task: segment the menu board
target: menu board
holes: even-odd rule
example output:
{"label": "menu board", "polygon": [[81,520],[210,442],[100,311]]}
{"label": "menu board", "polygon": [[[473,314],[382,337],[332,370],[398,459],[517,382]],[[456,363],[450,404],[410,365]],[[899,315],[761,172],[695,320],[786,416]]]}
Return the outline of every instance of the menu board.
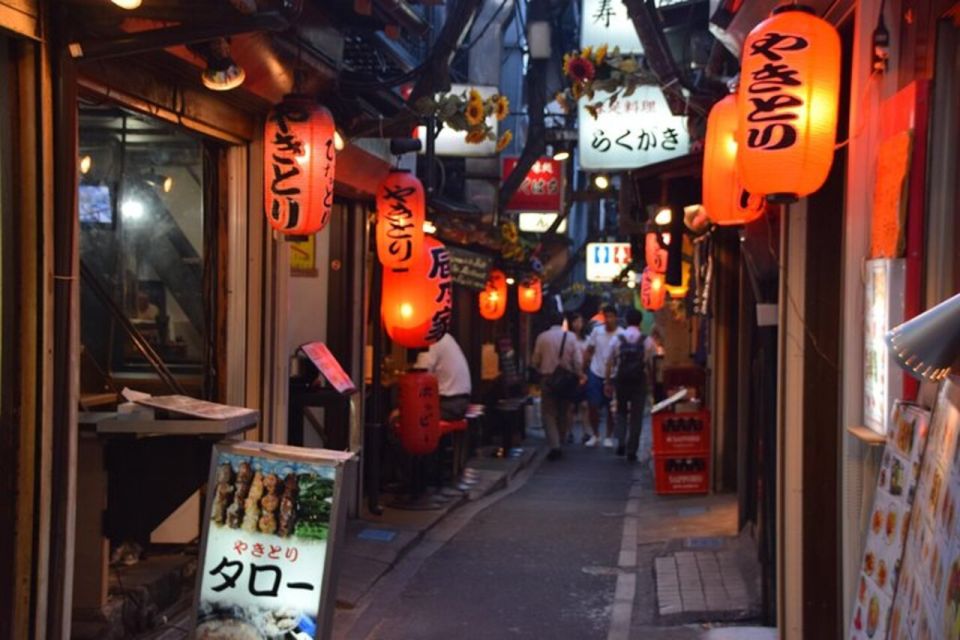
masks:
{"label": "menu board", "polygon": [[953,378],[942,381],[931,419],[926,456],[923,461],[904,556],[887,636],[891,640],[931,640],[960,638],[960,520],[956,517],[960,498],[960,451],[957,440],[960,429],[960,387]]}
{"label": "menu board", "polygon": [[343,468],[353,455],[339,452],[246,442],[214,446],[209,495],[205,513],[197,588],[195,638],[327,638],[332,614],[335,591],[332,568],[337,531],[343,528],[344,512],[340,505]]}
{"label": "menu board", "polygon": [[451,273],[453,281],[458,285],[481,291],[485,289],[487,283],[489,272],[493,264],[493,258],[487,255],[482,254],[455,247],[447,246],[451,262]]}
{"label": "menu board", "polygon": [[891,425],[883,455],[857,587],[856,597],[849,636],[851,640],[884,639],[896,590],[899,569],[908,532],[911,508],[915,497],[928,432],[929,412],[910,403],[896,402],[892,411]]}
{"label": "menu board", "polygon": [[334,387],[341,394],[348,395],[358,391],[352,380],[326,345],[322,342],[313,342],[302,345],[300,348],[323,375]]}

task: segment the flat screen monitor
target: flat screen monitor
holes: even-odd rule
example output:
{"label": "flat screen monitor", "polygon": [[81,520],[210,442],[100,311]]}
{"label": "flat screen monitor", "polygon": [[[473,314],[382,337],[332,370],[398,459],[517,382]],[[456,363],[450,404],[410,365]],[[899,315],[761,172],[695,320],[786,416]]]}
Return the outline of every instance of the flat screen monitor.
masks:
{"label": "flat screen monitor", "polygon": [[114,219],[113,204],[109,187],[105,185],[80,185],[78,197],[79,221],[83,224],[90,224],[113,225]]}

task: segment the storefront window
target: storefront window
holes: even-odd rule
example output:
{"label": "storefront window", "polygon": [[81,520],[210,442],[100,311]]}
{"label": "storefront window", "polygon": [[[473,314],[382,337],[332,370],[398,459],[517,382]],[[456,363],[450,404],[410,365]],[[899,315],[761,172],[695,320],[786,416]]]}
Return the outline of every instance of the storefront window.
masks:
{"label": "storefront window", "polygon": [[[128,386],[158,393],[170,393],[170,376],[186,391],[197,395],[203,391],[210,306],[205,295],[205,266],[210,260],[205,231],[206,185],[212,183],[203,141],[157,120],[112,107],[84,106],[80,112],[79,143],[79,215],[82,286],[82,327],[84,383],[118,389]],[[89,381],[99,375],[103,381]]]}

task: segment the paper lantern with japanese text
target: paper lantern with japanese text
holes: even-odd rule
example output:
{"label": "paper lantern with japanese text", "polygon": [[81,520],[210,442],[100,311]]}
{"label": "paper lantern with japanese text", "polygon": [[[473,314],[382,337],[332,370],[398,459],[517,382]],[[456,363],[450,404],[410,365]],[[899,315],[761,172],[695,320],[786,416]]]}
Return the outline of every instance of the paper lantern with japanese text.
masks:
{"label": "paper lantern with japanese text", "polygon": [[652,311],[658,310],[664,305],[666,297],[665,278],[663,274],[655,273],[648,268],[645,268],[641,278],[640,294],[641,304],[645,309]]}
{"label": "paper lantern with japanese text", "polygon": [[407,348],[423,348],[438,341],[447,331],[452,314],[452,284],[449,253],[439,240],[425,236],[419,258],[409,269],[384,269],[381,305],[381,316],[388,336],[395,342]]}
{"label": "paper lantern with japanese text", "polygon": [[662,246],[656,232],[648,232],[645,237],[645,253],[646,267],[657,273],[665,273],[667,268],[668,254],[667,249]]}
{"label": "paper lantern with japanese text", "polygon": [[521,311],[528,313],[536,313],[540,311],[542,304],[542,282],[537,276],[532,276],[518,285],[518,305]]}
{"label": "paper lantern with japanese text", "polygon": [[404,450],[410,455],[427,455],[436,450],[441,435],[439,423],[440,419],[439,394],[437,377],[425,371],[415,370],[401,375],[398,382],[399,391],[399,439]]}
{"label": "paper lantern with japanese text", "polygon": [[335,170],[334,121],[330,112],[307,97],[292,95],[287,97],[270,112],[264,128],[264,190],[266,215],[272,228],[286,235],[309,235],[322,230],[327,224],[333,205]]}
{"label": "paper lantern with japanese text", "polygon": [[722,226],[745,224],[758,218],[763,213],[764,201],[762,196],[752,195],[744,189],[739,178],[737,155],[737,141],[736,136],[738,113],[736,96],[730,95],[713,105],[708,118],[704,150],[702,187],[704,208],[710,221]]}
{"label": "paper lantern with japanese text", "polygon": [[485,290],[478,294],[480,314],[483,318],[489,320],[496,320],[502,317],[506,309],[508,291],[505,274],[501,271],[495,269],[490,272]]}
{"label": "paper lantern with japanese text", "polygon": [[785,5],[775,9],[772,15],[754,28],[744,42],[738,96],[738,162],[743,186],[752,193],[765,194],[771,202],[789,202],[818,190],[826,180],[834,157],[840,85],[841,49],[839,34],[830,23],[814,15],[809,8],[797,5]]}
{"label": "paper lantern with japanese text", "polygon": [[386,268],[399,269],[409,268],[413,261],[421,254],[424,235],[423,227],[425,216],[425,196],[422,184],[415,176],[408,171],[395,169],[391,171],[380,185],[376,195],[377,217],[376,232],[377,254],[381,264]]}

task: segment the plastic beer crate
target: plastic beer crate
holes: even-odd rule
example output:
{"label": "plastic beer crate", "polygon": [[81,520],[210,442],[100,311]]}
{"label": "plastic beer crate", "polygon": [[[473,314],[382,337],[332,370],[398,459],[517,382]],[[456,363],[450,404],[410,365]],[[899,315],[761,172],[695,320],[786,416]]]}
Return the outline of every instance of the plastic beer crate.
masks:
{"label": "plastic beer crate", "polygon": [[655,491],[659,495],[708,493],[710,486],[710,451],[703,451],[679,453],[661,453],[655,450],[653,455],[654,465]]}
{"label": "plastic beer crate", "polygon": [[693,412],[671,412],[663,411],[653,414],[652,426],[653,430],[653,450],[661,454],[684,453],[710,451],[711,436],[710,414],[709,410]]}

